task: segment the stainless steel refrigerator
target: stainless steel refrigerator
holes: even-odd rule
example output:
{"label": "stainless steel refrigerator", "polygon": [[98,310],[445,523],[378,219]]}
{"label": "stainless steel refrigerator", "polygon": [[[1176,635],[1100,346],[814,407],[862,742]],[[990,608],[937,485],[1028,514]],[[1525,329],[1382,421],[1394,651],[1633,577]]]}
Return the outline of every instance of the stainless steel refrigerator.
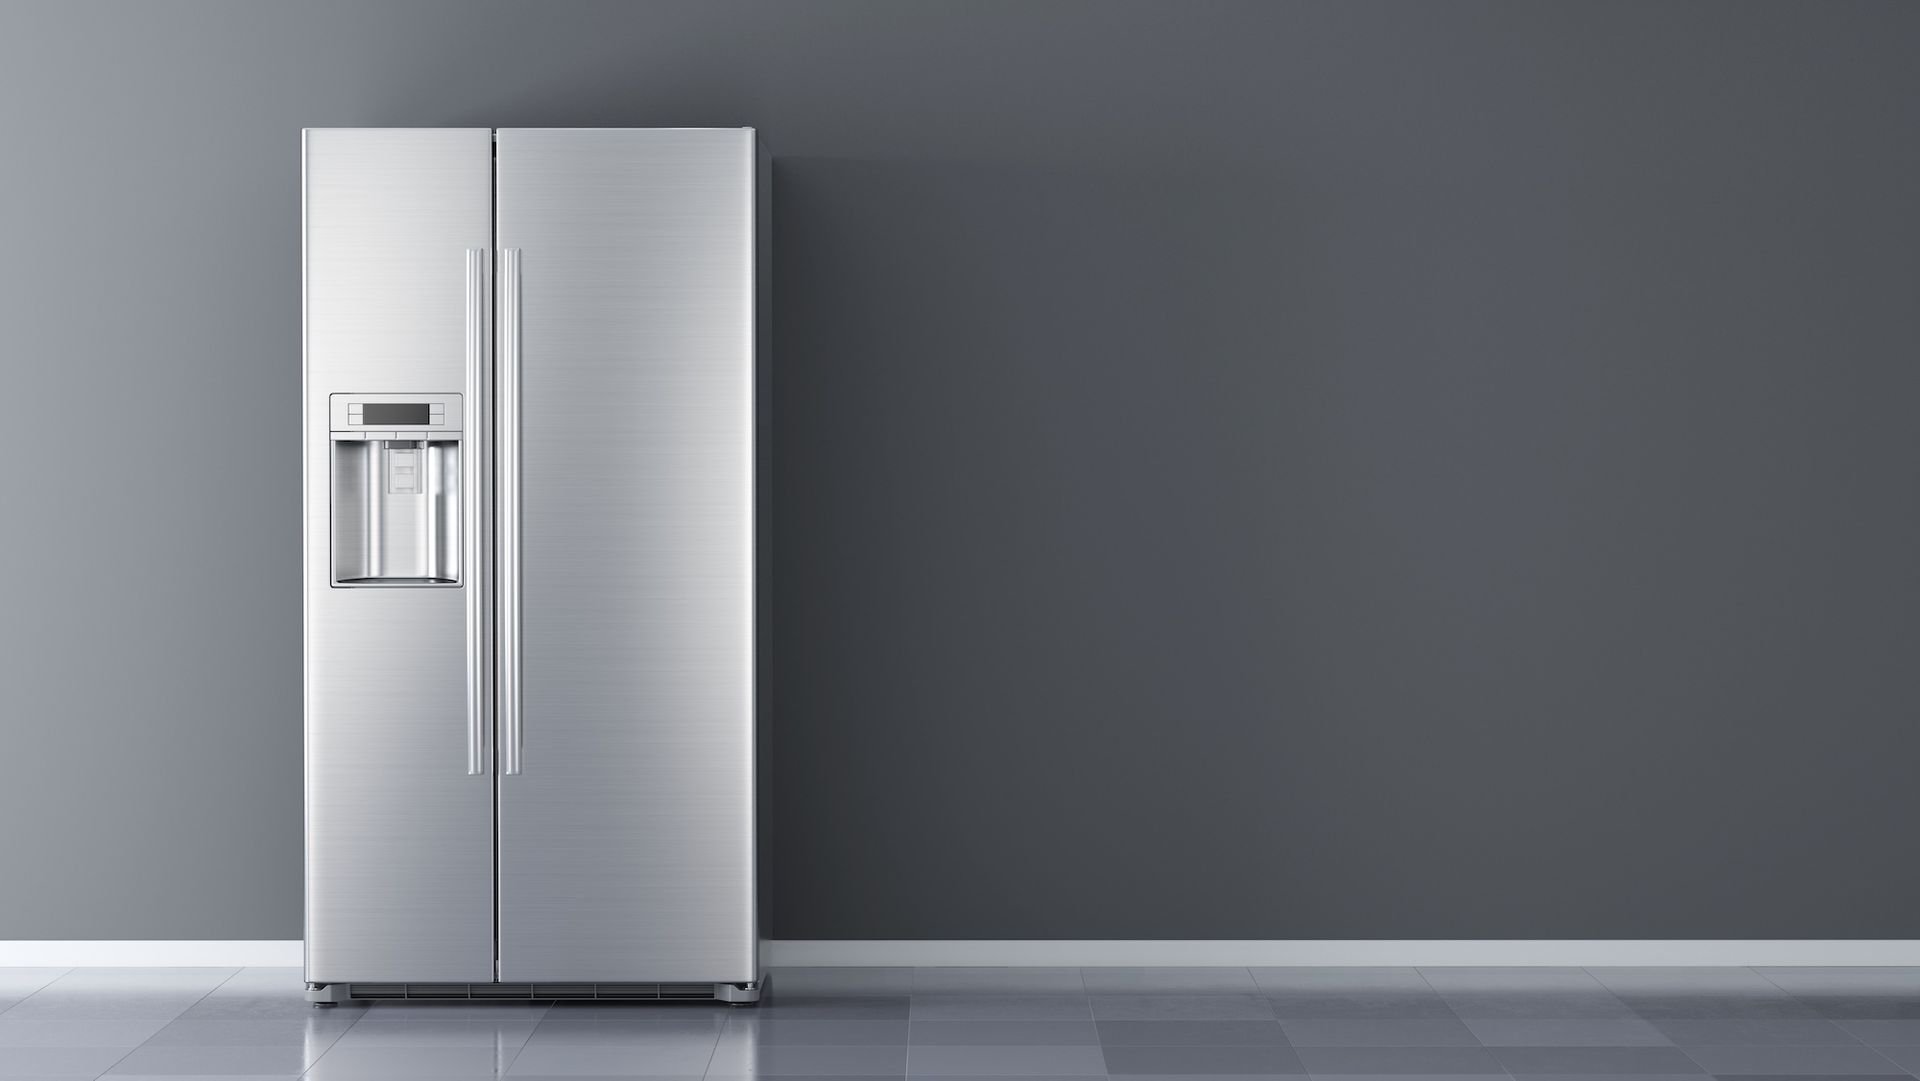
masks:
{"label": "stainless steel refrigerator", "polygon": [[681,997],[754,1002],[760,994],[755,862],[755,598],[756,374],[764,357],[768,165],[751,129],[478,129],[308,129],[303,144],[306,859],[306,980],[316,1003],[375,997]]}

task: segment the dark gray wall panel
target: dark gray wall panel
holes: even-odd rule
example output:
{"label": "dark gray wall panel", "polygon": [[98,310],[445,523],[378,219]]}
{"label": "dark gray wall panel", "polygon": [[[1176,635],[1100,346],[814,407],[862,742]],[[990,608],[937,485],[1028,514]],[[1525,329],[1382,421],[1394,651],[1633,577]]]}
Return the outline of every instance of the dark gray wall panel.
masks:
{"label": "dark gray wall panel", "polygon": [[1920,6],[1871,3],[507,3],[13,2],[0,10],[1,320],[7,345],[7,601],[0,631],[9,773],[0,790],[0,938],[290,938],[299,934],[298,133],[302,125],[759,125],[778,154],[770,664],[762,689],[779,728],[769,767],[775,937],[1911,937],[1920,875],[1900,854],[1920,806],[1907,766],[1920,750],[1920,505],[1920,365],[1920,147],[1911,136]]}

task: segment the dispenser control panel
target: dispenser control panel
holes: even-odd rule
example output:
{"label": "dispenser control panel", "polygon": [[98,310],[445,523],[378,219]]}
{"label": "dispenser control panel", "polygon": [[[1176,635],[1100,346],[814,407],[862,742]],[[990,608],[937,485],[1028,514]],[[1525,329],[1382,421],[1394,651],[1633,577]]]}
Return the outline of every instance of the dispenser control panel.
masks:
{"label": "dispenser control panel", "polygon": [[335,439],[457,439],[462,425],[461,394],[335,394],[330,396],[331,430]]}

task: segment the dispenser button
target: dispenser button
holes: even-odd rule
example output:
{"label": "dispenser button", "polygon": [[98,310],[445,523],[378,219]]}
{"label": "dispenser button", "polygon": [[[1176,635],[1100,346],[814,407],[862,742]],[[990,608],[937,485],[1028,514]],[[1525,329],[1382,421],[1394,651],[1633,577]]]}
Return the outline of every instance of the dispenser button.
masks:
{"label": "dispenser button", "polygon": [[390,494],[418,494],[422,491],[419,474],[420,452],[415,449],[390,449],[388,453],[389,481],[388,488]]}

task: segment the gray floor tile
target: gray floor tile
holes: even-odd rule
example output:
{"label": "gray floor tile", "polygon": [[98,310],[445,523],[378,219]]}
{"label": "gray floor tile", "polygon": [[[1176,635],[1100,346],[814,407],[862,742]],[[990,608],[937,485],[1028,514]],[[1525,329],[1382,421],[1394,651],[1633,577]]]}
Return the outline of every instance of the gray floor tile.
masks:
{"label": "gray floor tile", "polygon": [[1489,1046],[1659,1046],[1671,1044],[1669,1037],[1649,1022],[1636,1018],[1577,1019],[1472,1019],[1464,1022],[1480,1042]]}
{"label": "gray floor tile", "polygon": [[1816,1015],[1831,1019],[1862,1020],[1870,1019],[1891,1020],[1920,1020],[1920,996],[1905,993],[1859,994],[1803,993],[1797,993],[1797,1000],[1813,1010]]}
{"label": "gray floor tile", "polygon": [[1027,995],[1023,994],[957,995],[913,995],[911,1019],[915,1021],[926,1020],[1004,1019],[1051,1020],[1089,1019],[1091,1015],[1087,995]]}
{"label": "gray floor tile", "polygon": [[712,1045],[686,1044],[659,1046],[580,1045],[556,1042],[543,1044],[536,1036],[511,1057],[511,1074],[591,1075],[615,1075],[686,1074],[704,1072],[716,1056]]}
{"label": "gray floor tile", "polygon": [[[519,1074],[509,1073],[515,1081],[592,1081],[635,1081],[638,1077],[648,1081],[726,1081],[726,1079],[711,1075],[657,1075],[619,1074],[609,1075]],[[474,1081],[494,1081],[495,1075],[475,1076]],[[465,1081],[465,1078],[445,1078],[438,1081]],[[744,1077],[739,1081],[748,1081]]]}
{"label": "gray floor tile", "polygon": [[1296,1075],[1306,1072],[1299,1057],[1290,1047],[1270,1045],[1216,1046],[1107,1046],[1103,1048],[1107,1073],[1114,1075],[1221,1075],[1274,1074]]}
{"label": "gray floor tile", "polygon": [[1094,1022],[1086,1019],[1071,1020],[916,1020],[911,1023],[910,1041],[916,1045],[951,1046],[983,1045],[988,1046],[1092,1046],[1101,1042]]}
{"label": "gray floor tile", "polygon": [[[1340,1081],[1514,1081],[1504,1073],[1311,1073],[1310,1077],[1335,1077]],[[1687,1081],[1701,1081],[1698,1075],[1694,1075]],[[1635,1081],[1645,1081],[1644,1077],[1636,1077]]]}
{"label": "gray floor tile", "polygon": [[1900,1068],[1878,1050],[1862,1046],[1759,1045],[1722,1045],[1718,1046],[1689,1046],[1685,1052],[1702,1067],[1713,1074],[1844,1075],[1897,1073]]}
{"label": "gray floor tile", "polygon": [[0,1077],[17,1078],[75,1076],[92,1078],[102,1074],[128,1053],[127,1049],[115,1047],[68,1047],[50,1048],[16,1047],[0,1051]]}
{"label": "gray floor tile", "polygon": [[912,995],[914,991],[914,970],[905,966],[787,966],[768,970],[768,990],[777,995],[783,990],[800,995]]}
{"label": "gray floor tile", "polygon": [[909,1015],[909,1005],[913,1000],[908,996],[871,996],[812,994],[788,994],[777,991],[753,1011],[756,1015],[763,1018],[819,1020],[906,1020]]}
{"label": "gray floor tile", "polygon": [[732,1076],[807,1076],[811,1077],[904,1076],[907,1066],[908,1049],[903,1046],[851,1046],[829,1047],[792,1045],[762,1046],[727,1038],[716,1048],[706,1069],[710,1074]]}
{"label": "gray floor tile", "polygon": [[1605,993],[1605,987],[1584,969],[1575,967],[1518,967],[1475,966],[1471,967],[1422,967],[1418,971],[1433,989],[1443,994],[1479,992],[1484,993]]}
{"label": "gray floor tile", "polygon": [[[544,1033],[575,1032],[588,1033],[634,1029],[660,1033],[673,1032],[696,1035],[720,1034],[733,1025],[761,1020],[760,1010],[662,1010],[656,1013],[595,1015],[555,1010],[538,1019],[525,1018],[525,1023],[537,1025],[537,1030]],[[512,1023],[512,1018],[495,1023]]]}
{"label": "gray floor tile", "polygon": [[1366,967],[1289,966],[1285,967],[1253,967],[1249,971],[1258,986],[1264,993],[1305,992],[1320,994],[1348,992],[1431,993],[1432,988],[1416,968]]}
{"label": "gray floor tile", "polygon": [[1884,1046],[1872,1048],[1904,1070],[1920,1077],[1920,1046]]}
{"label": "gray floor tile", "polygon": [[1439,995],[1433,992],[1367,991],[1289,991],[1269,993],[1267,997],[1273,1014],[1281,1019],[1455,1019],[1455,1013]]}
{"label": "gray floor tile", "polygon": [[1097,1022],[1099,1042],[1105,1046],[1252,1045],[1287,1045],[1289,1041],[1279,1022],[1267,1019],[1237,1020],[1102,1020]]}
{"label": "gray floor tile", "polygon": [[1255,994],[1104,994],[1089,996],[1093,1017],[1101,1020],[1252,1019],[1271,1019],[1275,1016],[1272,1006],[1265,997]]}
{"label": "gray floor tile", "polygon": [[1085,990],[1080,970],[1072,967],[1029,967],[1025,968],[981,966],[977,967],[923,967],[912,970],[912,991],[916,994],[1083,994]]}
{"label": "gray floor tile", "polygon": [[1379,1046],[1440,1047],[1445,1046],[1478,1046],[1480,1042],[1459,1019],[1425,1019],[1297,1019],[1282,1021],[1281,1025],[1293,1045],[1346,1047]]}
{"label": "gray floor tile", "polygon": [[[1128,1081],[1191,1081],[1195,1077],[1204,1078],[1208,1081],[1304,1081],[1305,1074],[1126,1074]],[[1457,1078],[1449,1078],[1448,1081],[1462,1081]],[[1496,1081],[1509,1081],[1503,1077]]]}
{"label": "gray floor tile", "polygon": [[304,970],[296,964],[285,966],[248,966],[239,970],[234,979],[239,980],[272,981],[287,981],[300,982],[304,980]]}
{"label": "gray floor tile", "polygon": [[880,996],[907,995],[913,991],[914,969],[907,967],[788,967],[769,970],[769,995],[779,994]]}
{"label": "gray floor tile", "polygon": [[1798,966],[1794,967],[1764,967],[1753,971],[1791,993],[1810,992],[1831,992],[1847,994],[1871,994],[1886,993],[1920,996],[1920,967],[1895,966],[1843,967]]}
{"label": "gray floor tile", "polygon": [[1491,1050],[1509,1072],[1516,1074],[1604,1074],[1633,1075],[1650,1074],[1673,1075],[1703,1073],[1702,1067],[1677,1047],[1613,1046],[1609,1047],[1499,1047]]}
{"label": "gray floor tile", "polygon": [[1236,967],[1089,967],[1080,970],[1088,994],[1116,993],[1258,993],[1259,989],[1248,969]]}
{"label": "gray floor tile", "polygon": [[1873,1046],[1920,1046],[1920,1020],[1839,1020],[1831,1023],[1862,1043]]}
{"label": "gray floor tile", "polygon": [[[1600,1073],[1596,1074],[1526,1074],[1512,1075],[1514,1081],[1704,1081],[1709,1076],[1701,1073],[1669,1074]],[[1796,1079],[1796,1081],[1810,1081],[1810,1079]]]}
{"label": "gray floor tile", "polygon": [[[722,1028],[724,1020],[737,1011],[758,1015],[767,1009],[764,1005],[750,1009],[700,1003],[677,1003],[558,1001],[545,1004],[528,1004],[528,1008],[539,1011],[533,1015],[541,1022],[682,1023],[713,1021]],[[509,1016],[508,1012],[489,1014],[483,1009],[471,1014],[476,1019]]]}
{"label": "gray floor tile", "polygon": [[[299,1075],[272,1074],[268,1075],[256,1074],[108,1074],[115,1081],[299,1081]],[[478,1081],[491,1081],[492,1075],[475,1080]]]}
{"label": "gray floor tile", "polygon": [[[688,1050],[712,1050],[727,1030],[711,1030],[703,1032],[676,1031],[668,1027],[606,1025],[602,1026],[570,1026],[554,1029],[537,1027],[524,1042],[527,1048],[580,1046],[643,1051],[658,1050],[664,1053],[677,1053]],[[743,1033],[732,1037],[742,1042],[754,1042],[752,1035]]]}
{"label": "gray floor tile", "polygon": [[326,1049],[352,1026],[352,1020],[330,1021],[308,1019],[296,1021],[267,1020],[174,1021],[166,1025],[145,1042],[149,1046],[287,1046]]}
{"label": "gray floor tile", "polygon": [[[354,1025],[341,1036],[335,1045],[349,1047],[372,1046],[469,1047],[513,1048],[523,1045],[535,1030],[536,1022],[530,1019],[493,1022],[463,1019],[424,1019],[412,1021]],[[245,1022],[205,1022],[204,1024],[229,1024]]]}
{"label": "gray floor tile", "polygon": [[151,1020],[170,1021],[185,1013],[201,996],[199,992],[173,993],[148,993],[123,991],[101,992],[43,990],[17,1003],[0,1016],[0,1020],[14,1021],[37,1020]]}
{"label": "gray floor tile", "polygon": [[[917,1074],[910,1072],[906,1075],[908,1079],[931,1078],[939,1078],[939,1081],[1105,1081],[1106,1074],[1082,1075],[939,1075]],[[707,1081],[728,1081],[709,1074]]]}
{"label": "gray floor tile", "polygon": [[235,976],[240,970],[235,968],[189,967],[172,968],[156,967],[116,968],[108,967],[74,968],[46,986],[51,988],[64,989],[135,991],[164,991],[208,993]]}
{"label": "gray floor tile", "polygon": [[1736,967],[1644,967],[1616,966],[1588,968],[1588,973],[1613,993],[1663,995],[1686,994],[1735,995],[1747,993],[1775,994],[1779,989],[1755,970]]}
{"label": "gray floor tile", "polygon": [[917,1076],[1094,1076],[1105,1072],[1100,1048],[1093,1046],[916,1046],[911,1048],[907,1061],[908,1072]]}
{"label": "gray floor tile", "polygon": [[1701,1045],[1853,1045],[1861,1042],[1836,1023],[1824,1020],[1788,1019],[1720,1019],[1716,1020],[1665,1020],[1654,1023],[1673,1043],[1684,1046]]}
{"label": "gray floor tile", "polygon": [[0,1016],[0,1048],[23,1047],[133,1047],[143,1042],[166,1026],[168,1022],[156,1020],[131,1021],[93,1020],[26,1020],[10,1021]]}
{"label": "gray floor tile", "polygon": [[1297,1047],[1296,1052],[1311,1074],[1498,1074],[1502,1067],[1485,1048],[1457,1046],[1420,1047],[1380,1046],[1349,1046],[1345,1047]]}
{"label": "gray floor tile", "polygon": [[178,1016],[188,1020],[297,1020],[318,1016],[336,1019],[355,1019],[374,1012],[360,1005],[317,1008],[305,1000],[303,992],[274,992],[210,994],[193,1002]]}
{"label": "gray floor tile", "polygon": [[[1354,1074],[1328,1073],[1309,1075],[1314,1078],[1335,1078],[1339,1081],[1513,1081],[1507,1074]],[[1701,1081],[1700,1076],[1696,1075],[1686,1081]],[[1566,1081],[1566,1079],[1555,1079],[1555,1081]],[[1637,1078],[1633,1081],[1647,1081]]]}
{"label": "gray floor tile", "polygon": [[1912,1081],[1911,1075],[1905,1073],[1876,1075],[1872,1074],[1795,1074],[1783,1075],[1777,1074],[1745,1075],[1733,1074],[1713,1075],[1717,1081],[1834,1081],[1839,1078],[1848,1081]]}
{"label": "gray floor tile", "polygon": [[128,1053],[108,1071],[108,1076],[128,1074],[159,1075],[210,1075],[233,1074],[274,1075],[297,1074],[311,1064],[318,1053],[310,1056],[305,1048],[299,1045],[247,1046],[154,1046],[150,1044],[139,1047]]}
{"label": "gray floor tile", "polygon": [[[765,1045],[866,1046],[905,1046],[908,1041],[909,1022],[902,1020],[872,1020],[828,1021],[736,1018],[726,1028],[728,1034]],[[581,1033],[568,1029],[565,1038],[572,1040],[593,1037],[591,1032]],[[991,1024],[1048,1024],[1044,1022],[975,1022]],[[546,1036],[548,1031],[544,1026],[540,1035]]]}
{"label": "gray floor tile", "polygon": [[19,999],[27,996],[68,973],[72,969],[57,967],[32,967],[13,966],[0,968],[0,998]]}
{"label": "gray floor tile", "polygon": [[481,1047],[346,1046],[336,1043],[311,1066],[305,1076],[312,1081],[356,1081],[363,1078],[454,1077],[480,1075],[503,1071],[518,1051]]}
{"label": "gray floor tile", "polygon": [[[1105,1073],[1089,1075],[938,1075],[916,1074],[909,1072],[907,1079],[937,1078],[941,1081],[1105,1081],[1106,1077]],[[731,1081],[710,1075],[705,1081]],[[1209,1081],[1219,1081],[1219,1079],[1209,1079]]]}
{"label": "gray floor tile", "polygon": [[1606,991],[1512,992],[1473,991],[1446,994],[1443,999],[1453,1012],[1463,1019],[1502,1019],[1525,1020],[1571,1019],[1632,1019],[1635,1015],[1627,1004]]}
{"label": "gray floor tile", "polygon": [[[539,1001],[510,1001],[478,1002],[467,1000],[416,1000],[412,1001],[375,1001],[364,1008],[362,1020],[367,1023],[387,1023],[423,1020],[468,1020],[491,1021],[543,1019],[556,1008],[554,1003]],[[575,1004],[583,1016],[605,1012],[612,1016],[647,1016],[635,1005],[581,1003]],[[210,996],[204,1005],[219,1001],[223,996]],[[336,1007],[327,1012],[338,1012],[342,1007]]]}
{"label": "gray floor tile", "polygon": [[1821,1015],[1806,1004],[1783,994],[1732,994],[1700,993],[1696,994],[1624,994],[1620,997],[1636,1015],[1649,1020],[1765,1019],[1817,1019]]}
{"label": "gray floor tile", "polygon": [[[1373,1076],[1500,1074],[1555,1078],[1689,1076],[1890,1076],[1920,1067],[1920,969],[1428,969],[1257,968],[1253,969],[794,969],[777,971],[770,999],[758,1010],[638,1008],[594,1003],[396,1003],[323,1011],[306,1004],[298,968],[0,970],[0,1032],[0,1077],[71,1076],[287,1076],[309,1061],[315,1081],[410,1077],[458,1081],[507,1069],[515,1078],[802,1076],[985,1078],[1100,1076],[1111,1064],[1132,1081],[1160,1077],[1298,1077],[1307,1070],[1348,1081]],[[1671,1038],[1695,1055],[1656,1045]]]}

